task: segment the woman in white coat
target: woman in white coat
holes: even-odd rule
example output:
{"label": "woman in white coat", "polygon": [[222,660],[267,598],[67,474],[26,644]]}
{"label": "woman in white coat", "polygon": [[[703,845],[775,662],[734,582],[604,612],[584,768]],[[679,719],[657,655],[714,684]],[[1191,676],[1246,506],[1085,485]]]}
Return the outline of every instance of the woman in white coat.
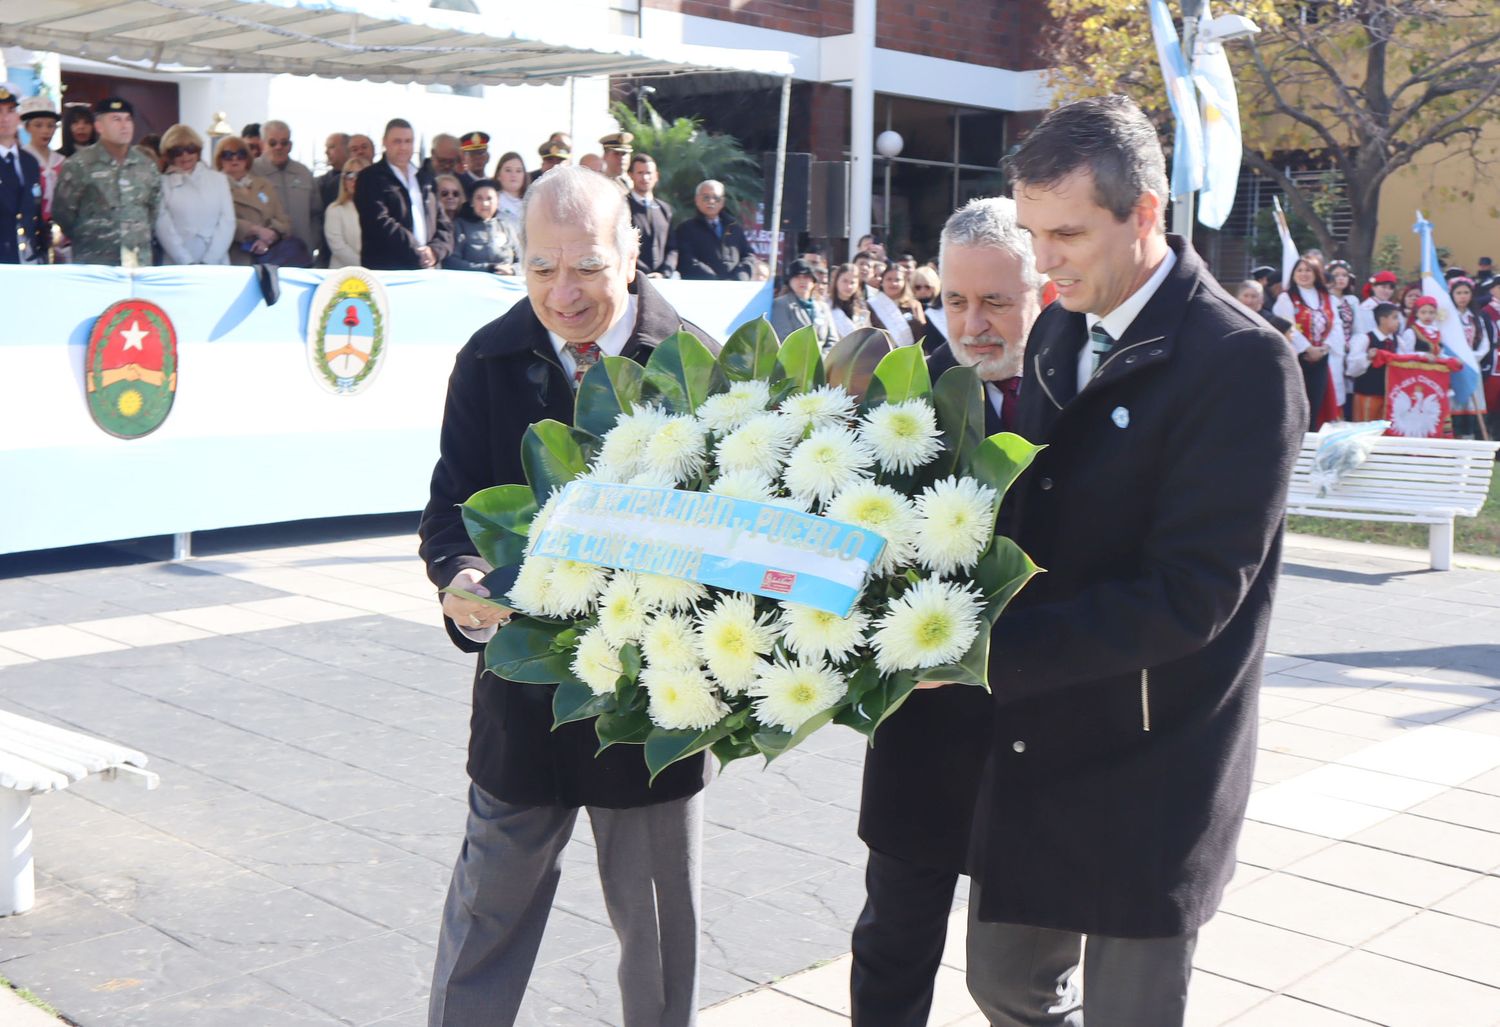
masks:
{"label": "woman in white coat", "polygon": [[1320,263],[1308,257],[1301,257],[1293,268],[1290,287],[1277,296],[1272,312],[1293,323],[1290,339],[1302,369],[1311,415],[1310,430],[1316,431],[1322,424],[1340,419],[1345,393],[1345,363],[1348,341],[1334,298],[1329,292]]}
{"label": "woman in white coat", "polygon": [[189,125],[177,124],[168,129],[162,138],[161,151],[167,162],[155,230],[167,263],[175,265],[227,265],[235,230],[235,216],[228,182],[224,175],[202,163],[203,141]]}
{"label": "woman in white coat", "polygon": [[331,269],[354,266],[360,266],[362,241],[361,226],[354,200],[355,187],[359,173],[370,164],[360,157],[350,157],[343,166],[338,198],[326,209],[324,216],[324,233],[329,246],[329,265]]}

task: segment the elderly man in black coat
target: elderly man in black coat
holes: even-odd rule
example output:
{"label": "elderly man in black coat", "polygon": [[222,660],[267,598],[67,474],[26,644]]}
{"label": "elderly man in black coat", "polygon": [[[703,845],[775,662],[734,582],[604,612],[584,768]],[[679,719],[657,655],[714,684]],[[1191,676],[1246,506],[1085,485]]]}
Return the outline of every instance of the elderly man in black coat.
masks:
{"label": "elderly man in black coat", "polygon": [[[1173,1027],[1182,1023],[1197,929],[1214,914],[1232,870],[1255,760],[1258,688],[1281,547],[1286,491],[1308,413],[1293,355],[1287,342],[1219,289],[1189,244],[1162,229],[1167,177],[1155,129],[1131,100],[1116,96],[1079,101],[1054,110],[1007,160],[1021,224],[1032,237],[1038,268],[1055,282],[1061,300],[1043,312],[1029,337],[1019,431],[1045,448],[1013,491],[1016,539],[1047,572],[1030,584],[994,627],[989,676],[995,699],[993,746],[975,810],[967,964],[970,992],[995,1027],[1090,1024],[1111,1027]],[[1076,971],[1085,950],[1081,995]]]}
{"label": "elderly man in black coat", "polygon": [[707,180],[699,184],[694,194],[698,214],[678,226],[675,233],[677,252],[677,270],[683,279],[693,280],[750,281],[753,276],[753,251],[739,222],[725,211],[725,190],[723,184],[715,180]]}
{"label": "elderly man in black coat", "polygon": [[[605,903],[620,942],[621,1023],[627,1027],[686,1027],[696,1017],[701,796],[707,772],[704,756],[673,764],[651,784],[639,748],[619,745],[599,753],[592,723],[576,722],[552,731],[552,686],[506,682],[486,673],[482,654],[475,669],[468,769],[472,782],[467,830],[444,911],[428,1019],[430,1027],[505,1027],[516,1019],[559,878],[562,856],[581,806],[589,809]],[[480,595],[486,567],[468,538],[457,506],[481,488],[525,480],[518,447],[528,425],[545,418],[572,423],[575,385],[602,355],[645,361],[656,344],[684,328],[716,347],[675,312],[635,268],[636,242],[622,194],[611,181],[583,168],[560,167],[528,189],[523,230],[528,297],[476,333],[460,351],[451,377],[430,500],[420,523],[421,553],[434,586],[458,584]],[[460,649],[477,653],[508,613],[449,594],[442,600],[447,632]]]}
{"label": "elderly man in black coat", "polygon": [[[854,1027],[923,1027],[927,1024],[958,876],[965,872],[972,813],[992,731],[992,695],[977,686],[919,690],[879,729],[865,759],[859,833],[869,848],[866,872],[866,902],[853,932],[851,982],[852,1016]],[[985,436],[1015,429],[1027,336],[1041,309],[1042,275],[1037,271],[1029,239],[1017,226],[1014,200],[996,197],[972,200],[948,219],[940,238],[943,307],[953,340],[945,340],[926,362],[933,382],[957,364],[972,367],[984,385]],[[1001,509],[999,532],[1010,534],[1010,504]]]}

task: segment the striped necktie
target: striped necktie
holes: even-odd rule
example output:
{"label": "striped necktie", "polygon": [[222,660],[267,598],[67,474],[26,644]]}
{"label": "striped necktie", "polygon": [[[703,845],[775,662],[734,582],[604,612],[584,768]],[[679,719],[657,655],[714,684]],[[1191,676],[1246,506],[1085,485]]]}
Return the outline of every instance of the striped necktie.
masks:
{"label": "striped necktie", "polygon": [[588,370],[598,362],[601,355],[598,345],[592,342],[579,343],[567,342],[565,347],[575,363],[574,382],[575,391],[580,384]]}
{"label": "striped necktie", "polygon": [[1116,342],[1102,326],[1102,322],[1096,324],[1089,330],[1089,342],[1093,360],[1093,372],[1097,371],[1103,360],[1113,347]]}

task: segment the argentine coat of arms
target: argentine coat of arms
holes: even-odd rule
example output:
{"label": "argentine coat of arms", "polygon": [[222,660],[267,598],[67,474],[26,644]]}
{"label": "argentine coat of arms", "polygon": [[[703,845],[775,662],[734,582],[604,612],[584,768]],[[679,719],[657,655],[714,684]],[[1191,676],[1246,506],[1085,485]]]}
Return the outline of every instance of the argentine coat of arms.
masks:
{"label": "argentine coat of arms", "polygon": [[327,391],[339,395],[355,395],[371,385],[380,368],[384,349],[389,341],[389,303],[382,284],[362,268],[346,268],[331,273],[313,294],[307,330],[307,350],[310,369],[315,381]]}
{"label": "argentine coat of arms", "polygon": [[93,419],[103,431],[122,439],[142,438],[162,425],[171,411],[177,385],[177,349],[175,327],[161,307],[141,299],[127,299],[111,305],[98,318],[90,334],[85,360],[85,378],[88,406]]}

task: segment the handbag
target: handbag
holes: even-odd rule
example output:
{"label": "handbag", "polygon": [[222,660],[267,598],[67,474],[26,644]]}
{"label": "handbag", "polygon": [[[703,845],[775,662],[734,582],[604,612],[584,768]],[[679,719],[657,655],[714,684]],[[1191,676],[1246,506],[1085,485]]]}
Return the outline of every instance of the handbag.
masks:
{"label": "handbag", "polygon": [[280,239],[264,252],[253,259],[256,264],[267,264],[290,267],[309,268],[313,266],[312,254],[307,244],[297,237],[291,236]]}

